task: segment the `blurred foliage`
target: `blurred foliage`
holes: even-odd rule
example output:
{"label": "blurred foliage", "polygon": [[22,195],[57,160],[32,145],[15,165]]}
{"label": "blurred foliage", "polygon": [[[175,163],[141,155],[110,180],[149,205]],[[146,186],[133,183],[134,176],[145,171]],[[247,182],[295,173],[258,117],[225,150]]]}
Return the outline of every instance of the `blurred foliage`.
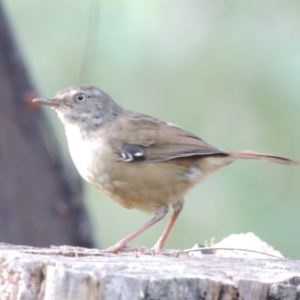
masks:
{"label": "blurred foliage", "polygon": [[[300,159],[300,1],[259,0],[236,1],[181,0],[177,1],[157,0],[146,1],[134,0],[125,1],[95,0],[60,1],[56,0],[31,1],[5,0],[4,4],[10,17],[32,75],[42,95],[51,96],[58,90],[76,83],[89,83],[99,86],[107,92],[119,103],[129,109],[147,113],[176,124],[196,134],[217,147],[230,150],[250,149]],[[239,161],[219,172],[191,191],[186,198],[186,205],[167,243],[168,248],[187,248],[215,237],[217,241],[232,233],[253,232],[288,257],[300,258],[299,230],[300,226],[300,168],[260,162]],[[97,235],[103,246],[109,246],[151,218],[140,212],[127,210],[110,201],[94,189],[86,187],[86,198]],[[136,244],[152,245],[160,235],[167,219],[135,240]],[[65,139],[62,128],[55,115],[50,114],[65,148]]]}

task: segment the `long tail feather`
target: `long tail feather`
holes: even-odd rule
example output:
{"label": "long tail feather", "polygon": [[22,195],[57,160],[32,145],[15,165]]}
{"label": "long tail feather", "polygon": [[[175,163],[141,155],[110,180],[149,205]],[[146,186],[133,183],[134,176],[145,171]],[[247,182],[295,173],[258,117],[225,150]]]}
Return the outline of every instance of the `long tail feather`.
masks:
{"label": "long tail feather", "polygon": [[300,161],[293,160],[286,158],[274,155],[273,155],[262,153],[251,151],[245,150],[247,151],[229,152],[229,156],[239,159],[246,159],[263,160],[272,162],[277,163],[292,165],[300,165]]}

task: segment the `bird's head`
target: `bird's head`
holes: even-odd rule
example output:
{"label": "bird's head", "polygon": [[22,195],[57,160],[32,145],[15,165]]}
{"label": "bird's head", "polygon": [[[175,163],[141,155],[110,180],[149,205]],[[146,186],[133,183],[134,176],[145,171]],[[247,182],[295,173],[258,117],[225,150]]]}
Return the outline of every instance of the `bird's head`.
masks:
{"label": "bird's head", "polygon": [[104,92],[100,89],[96,87],[88,85],[74,85],[57,92],[53,98],[37,98],[32,101],[51,107],[56,110],[60,118],[64,124],[75,123],[81,126],[95,128],[99,127],[108,122],[114,119],[123,112],[123,109],[116,103]]}

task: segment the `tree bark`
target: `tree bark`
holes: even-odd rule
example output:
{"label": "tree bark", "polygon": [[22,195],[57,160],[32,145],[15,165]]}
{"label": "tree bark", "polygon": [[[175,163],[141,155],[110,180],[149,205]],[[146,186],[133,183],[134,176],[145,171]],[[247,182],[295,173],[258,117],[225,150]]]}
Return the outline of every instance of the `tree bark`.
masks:
{"label": "tree bark", "polygon": [[93,245],[90,226],[82,202],[82,191],[79,177],[68,175],[62,162],[57,154],[59,148],[56,143],[50,127],[43,114],[31,101],[36,94],[20,52],[16,44],[3,7],[0,1],[0,241],[5,242],[36,246],[45,246],[66,244],[73,245],[79,245],[89,247]]}

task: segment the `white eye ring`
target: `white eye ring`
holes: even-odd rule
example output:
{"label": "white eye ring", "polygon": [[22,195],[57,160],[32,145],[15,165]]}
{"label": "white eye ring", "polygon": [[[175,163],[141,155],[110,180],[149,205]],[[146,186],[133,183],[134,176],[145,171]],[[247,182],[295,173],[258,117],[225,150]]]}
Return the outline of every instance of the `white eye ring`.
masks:
{"label": "white eye ring", "polygon": [[80,93],[76,95],[76,101],[79,102],[84,102],[86,100],[86,96],[82,93]]}

